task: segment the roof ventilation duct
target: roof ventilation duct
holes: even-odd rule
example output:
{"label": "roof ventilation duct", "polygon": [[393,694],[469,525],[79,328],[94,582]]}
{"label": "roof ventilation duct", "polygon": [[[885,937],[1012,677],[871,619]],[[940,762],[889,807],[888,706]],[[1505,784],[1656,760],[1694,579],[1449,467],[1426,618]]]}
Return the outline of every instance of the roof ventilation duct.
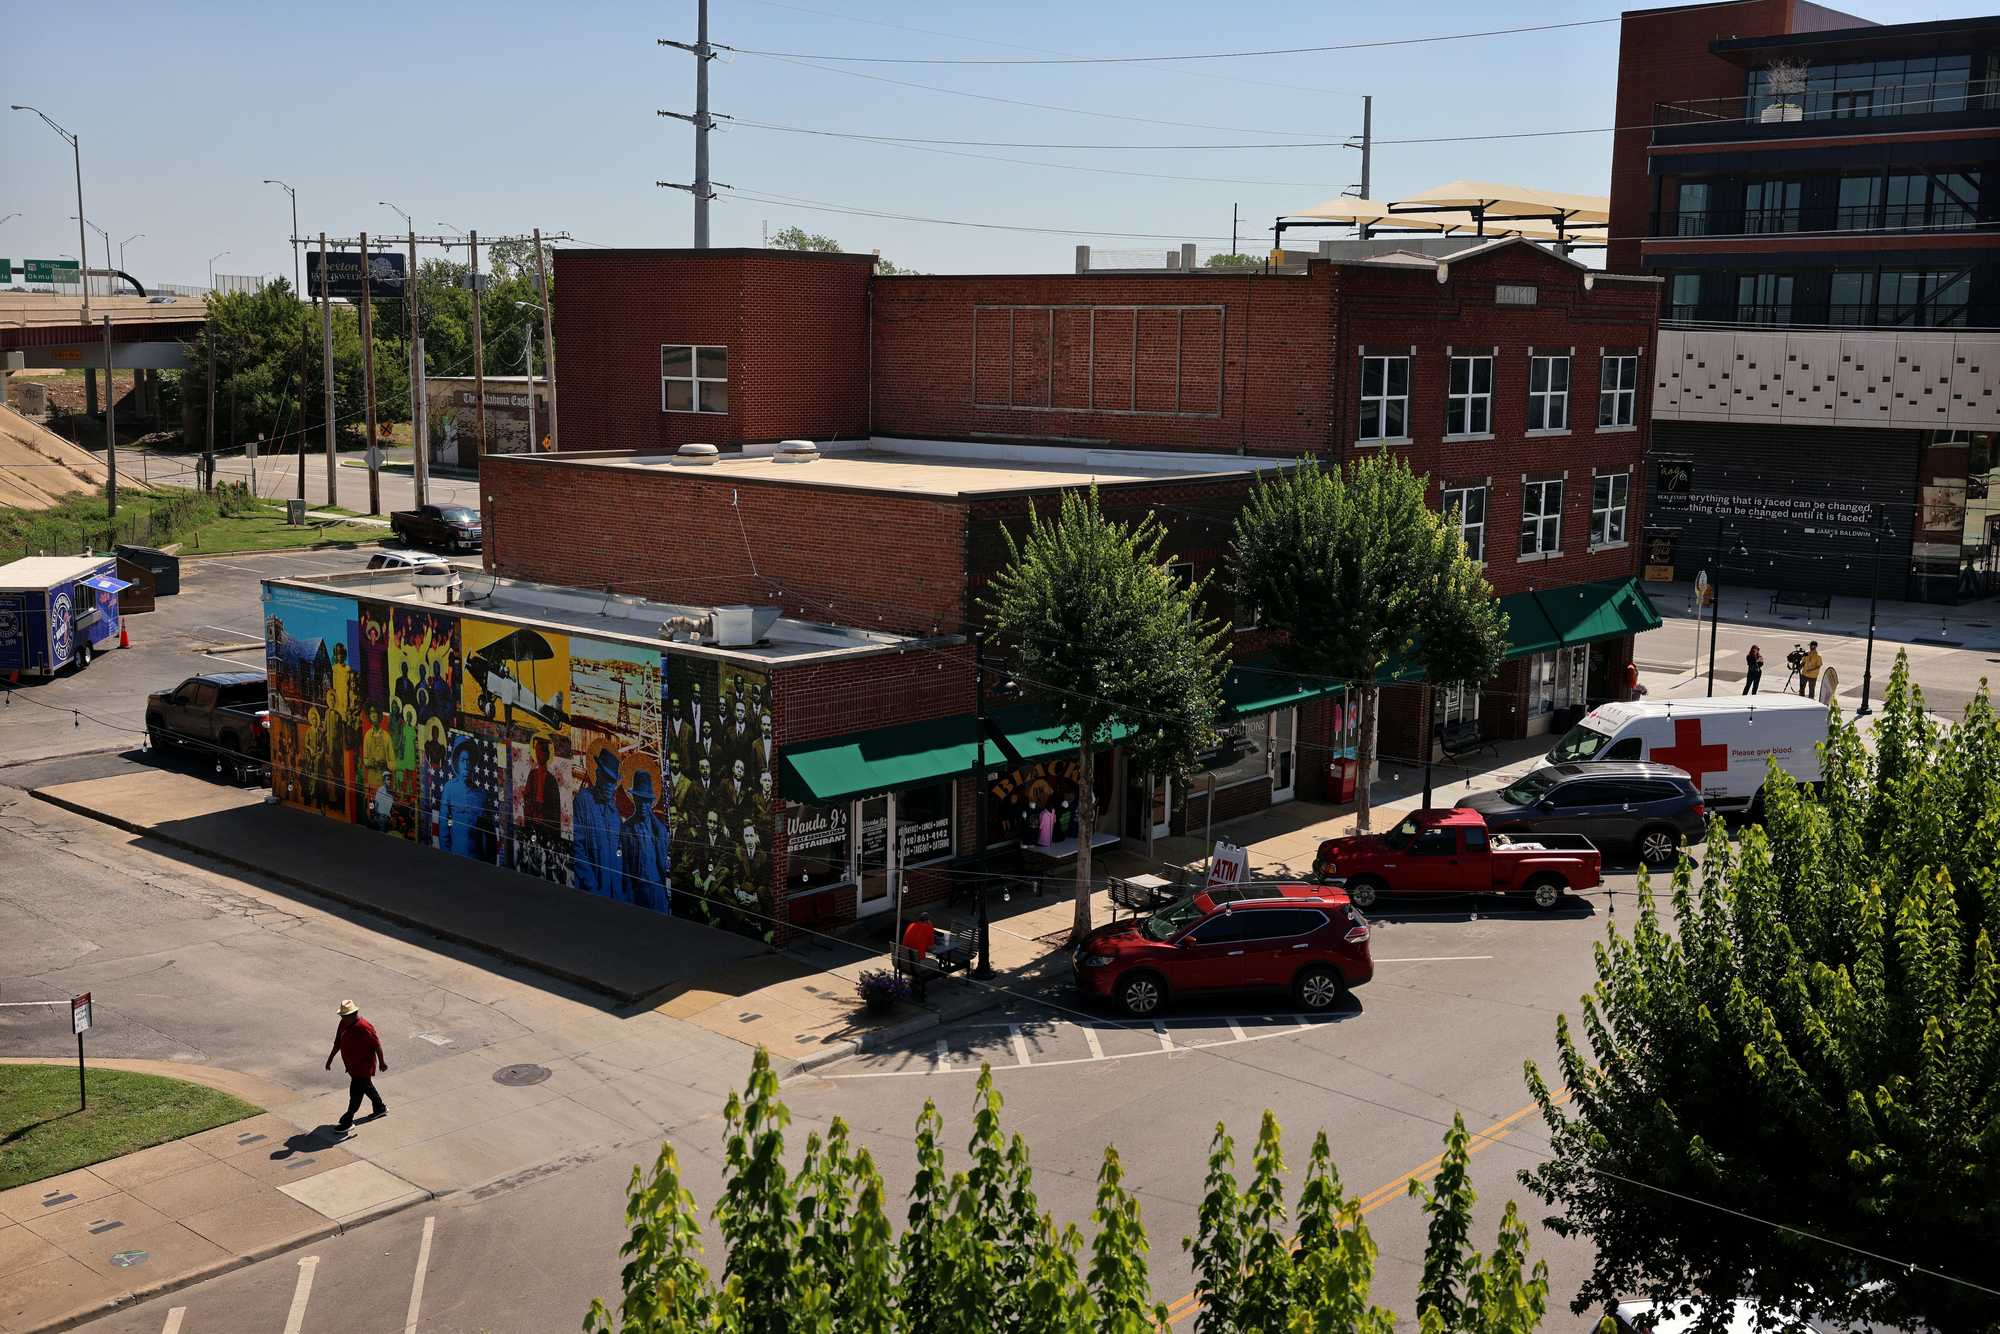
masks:
{"label": "roof ventilation duct", "polygon": [[671,460],[673,466],[712,466],[717,460],[719,452],[714,444],[702,443],[687,443],[680,446]]}
{"label": "roof ventilation duct", "polygon": [[774,457],[774,462],[781,464],[804,464],[817,460],[821,455],[815,443],[809,440],[787,440],[780,443]]}
{"label": "roof ventilation duct", "polygon": [[749,647],[763,642],[780,616],[781,608],[768,606],[735,605],[715,607],[711,613],[715,644],[719,647]]}

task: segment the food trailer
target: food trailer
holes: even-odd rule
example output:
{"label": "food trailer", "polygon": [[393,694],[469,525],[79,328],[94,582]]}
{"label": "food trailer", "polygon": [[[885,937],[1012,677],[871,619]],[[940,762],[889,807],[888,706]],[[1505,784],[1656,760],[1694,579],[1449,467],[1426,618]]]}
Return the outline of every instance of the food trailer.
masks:
{"label": "food trailer", "polygon": [[118,578],[115,555],[68,557],[30,556],[0,567],[0,674],[47,676],[71,665],[85,667],[99,648],[118,639],[120,631],[119,592],[132,585]]}

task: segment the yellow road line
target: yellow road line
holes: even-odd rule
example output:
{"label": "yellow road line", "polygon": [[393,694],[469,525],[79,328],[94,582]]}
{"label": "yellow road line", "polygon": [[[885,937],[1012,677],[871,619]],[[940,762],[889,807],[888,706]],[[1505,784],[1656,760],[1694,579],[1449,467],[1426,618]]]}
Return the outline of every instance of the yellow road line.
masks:
{"label": "yellow road line", "polygon": [[[1407,1194],[1409,1181],[1423,1179],[1436,1170],[1444,1159],[1441,1153],[1360,1197],[1356,1202],[1359,1214],[1364,1216]],[[1507,1137],[1523,1120],[1538,1110],[1538,1104],[1532,1102],[1468,1137],[1468,1155],[1476,1154]],[[1200,1305],[1198,1294],[1189,1293],[1168,1307],[1169,1325],[1178,1324],[1193,1314]],[[1553,1101],[1558,1105],[1565,1103],[1569,1097],[1567,1089],[1554,1094]]]}

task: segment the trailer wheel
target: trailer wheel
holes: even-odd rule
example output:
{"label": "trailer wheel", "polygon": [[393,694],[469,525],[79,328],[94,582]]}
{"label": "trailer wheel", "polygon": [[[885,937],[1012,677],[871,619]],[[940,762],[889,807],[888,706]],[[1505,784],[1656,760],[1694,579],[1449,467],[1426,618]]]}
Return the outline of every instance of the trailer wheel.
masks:
{"label": "trailer wheel", "polygon": [[72,660],[72,666],[74,670],[81,670],[88,667],[93,657],[93,649],[88,640],[81,642]]}
{"label": "trailer wheel", "polygon": [[1525,887],[1532,903],[1538,909],[1545,912],[1552,911],[1561,903],[1566,886],[1562,878],[1552,875],[1543,875],[1532,879]]}

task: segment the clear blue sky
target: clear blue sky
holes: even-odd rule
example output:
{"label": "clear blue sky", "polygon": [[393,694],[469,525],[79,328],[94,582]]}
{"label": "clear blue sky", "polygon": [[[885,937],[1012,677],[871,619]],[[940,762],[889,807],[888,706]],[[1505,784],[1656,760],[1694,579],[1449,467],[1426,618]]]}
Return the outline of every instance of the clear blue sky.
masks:
{"label": "clear blue sky", "polygon": [[[694,1],[576,0],[567,5],[429,0],[311,7],[246,0],[172,4],[67,0],[10,26],[4,101],[35,104],[82,137],[86,210],[117,242],[134,233],[126,264],[142,281],[203,282],[212,253],[221,272],[290,273],[288,200],[260,178],[278,176],[298,187],[303,232],[401,231],[391,200],[436,234],[439,220],[491,234],[538,226],[602,244],[683,246],[691,239],[690,199],[653,182],[692,179],[692,130],[654,111],[692,109],[692,57],[654,43],[656,37],[693,38]],[[1123,144],[1227,143],[1358,134],[1362,93],[1374,93],[1377,139],[1609,125],[1614,96],[1617,23],[1550,32],[1351,52],[1164,66],[842,66],[877,76],[1077,109],[1235,129],[1190,129],[1039,110],[908,88],[745,53],[714,62],[713,110],[798,127],[941,138]],[[1297,184],[1233,184],[1093,174],[741,127],[714,135],[712,177],[741,190],[933,217],[1066,229],[1153,232],[1226,245],[1233,202],[1246,222],[1245,251],[1259,251],[1274,215],[1334,196],[1358,178],[1358,154],[1336,148],[1126,153],[978,148],[961,151],[1142,172]],[[1301,5],[1295,1],[943,4],[891,0],[711,0],[711,40],[743,47],[878,56],[1009,57],[1030,46],[1073,55],[1144,54],[1374,40],[1613,16],[1613,4]],[[714,245],[758,245],[761,230],[796,224],[929,272],[1066,270],[1077,239],[1110,248],[1164,248],[1169,242],[990,231],[850,216],[723,198],[713,206]],[[1378,147],[1373,194],[1388,198],[1463,176],[1594,194],[1608,190],[1609,135]],[[52,257],[77,247],[69,148],[30,114],[11,112],[0,125],[0,215],[0,255]],[[1980,14],[1992,4],[1871,2],[1847,7],[1883,23]]]}

